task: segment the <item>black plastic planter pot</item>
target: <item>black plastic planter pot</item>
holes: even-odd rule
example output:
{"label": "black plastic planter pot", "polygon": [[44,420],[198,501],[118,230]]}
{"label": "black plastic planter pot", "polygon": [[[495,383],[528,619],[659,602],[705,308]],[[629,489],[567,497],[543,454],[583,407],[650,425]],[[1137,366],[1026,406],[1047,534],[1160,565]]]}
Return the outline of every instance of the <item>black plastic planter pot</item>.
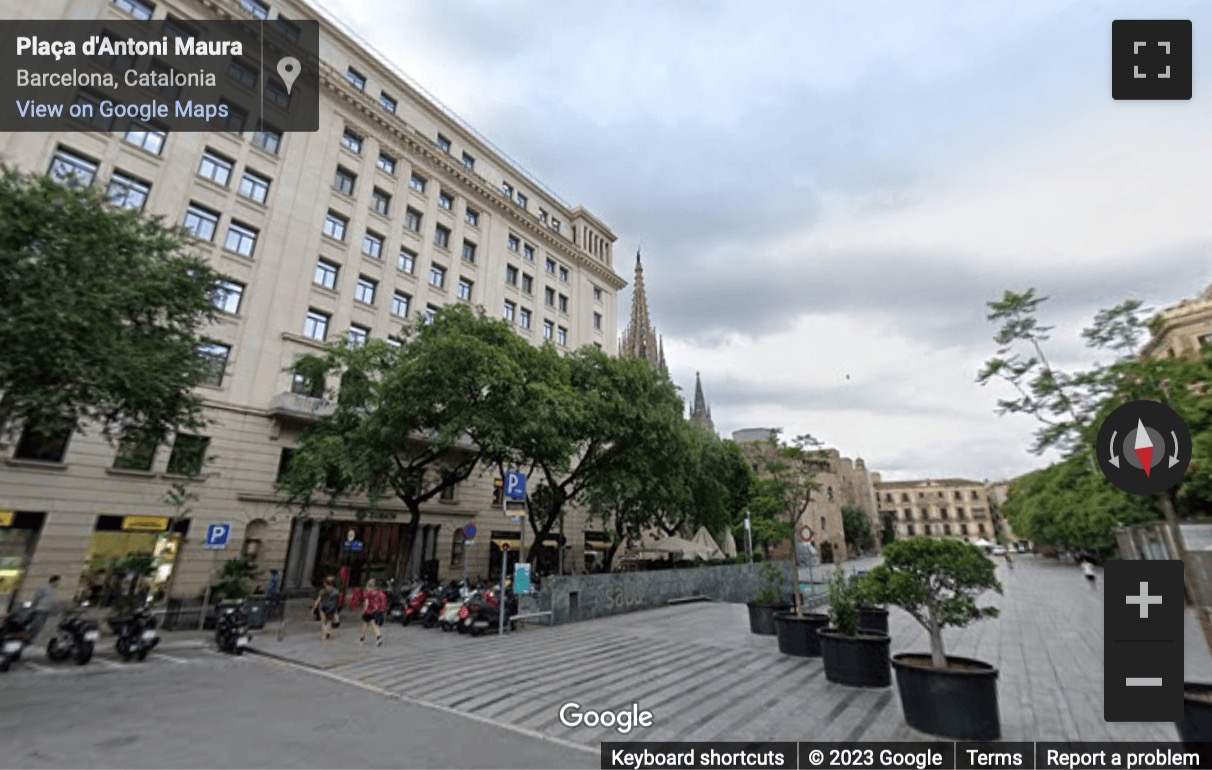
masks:
{"label": "black plastic planter pot", "polygon": [[886,687],[891,684],[890,647],[890,637],[861,631],[859,636],[851,637],[838,633],[835,629],[827,628],[818,631],[825,674],[828,681],[854,687]]}
{"label": "black plastic planter pot", "polygon": [[817,631],[828,626],[829,620],[827,615],[815,613],[808,613],[798,616],[791,612],[779,612],[774,615],[780,653],[802,657],[818,657],[822,654]]}
{"label": "black plastic planter pot", "polygon": [[1179,733],[1184,743],[1189,744],[1212,742],[1212,684],[1184,682],[1184,708],[1183,721],[1178,724]]}
{"label": "black plastic planter pot", "polygon": [[885,635],[889,635],[889,623],[888,619],[889,613],[887,609],[879,608],[859,608],[859,629],[865,631]]}
{"label": "black plastic planter pot", "polygon": [[967,658],[947,656],[950,668],[942,669],[932,667],[930,654],[907,653],[894,656],[892,660],[906,724],[915,729],[933,735],[961,740],[977,741],[1000,740],[1001,734],[997,687],[998,670],[990,664]]}
{"label": "black plastic planter pot", "polygon": [[752,633],[764,635],[773,635],[777,633],[775,626],[774,615],[779,612],[786,612],[791,609],[789,604],[766,605],[748,602],[750,628]]}

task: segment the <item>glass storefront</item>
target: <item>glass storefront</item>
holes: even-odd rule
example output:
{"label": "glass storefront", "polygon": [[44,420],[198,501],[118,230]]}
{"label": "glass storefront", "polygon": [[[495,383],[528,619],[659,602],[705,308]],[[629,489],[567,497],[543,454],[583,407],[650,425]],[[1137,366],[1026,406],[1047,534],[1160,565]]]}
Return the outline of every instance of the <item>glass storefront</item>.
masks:
{"label": "glass storefront", "polygon": [[148,596],[161,600],[167,591],[181,543],[189,528],[189,519],[181,519],[174,524],[169,517],[104,515],[98,517],[79,582],[76,598],[100,607],[145,600]]}
{"label": "glass storefront", "polygon": [[337,575],[344,586],[362,586],[371,576],[380,582],[399,575],[405,525],[392,523],[340,522],[321,522],[319,541],[312,575],[313,585],[319,585],[325,575]]}
{"label": "glass storefront", "polygon": [[45,519],[45,513],[6,511],[0,511],[0,612],[7,613],[21,585],[33,554]]}

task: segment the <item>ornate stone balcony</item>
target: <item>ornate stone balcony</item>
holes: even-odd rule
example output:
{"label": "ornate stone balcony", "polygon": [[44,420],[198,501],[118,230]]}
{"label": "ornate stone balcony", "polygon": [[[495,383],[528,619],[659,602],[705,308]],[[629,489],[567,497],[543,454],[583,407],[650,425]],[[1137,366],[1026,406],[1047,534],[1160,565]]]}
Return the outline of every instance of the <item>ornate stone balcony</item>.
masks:
{"label": "ornate stone balcony", "polygon": [[335,404],[323,398],[309,396],[292,392],[284,392],[276,395],[271,399],[269,410],[272,416],[282,418],[308,422],[332,414],[335,409]]}

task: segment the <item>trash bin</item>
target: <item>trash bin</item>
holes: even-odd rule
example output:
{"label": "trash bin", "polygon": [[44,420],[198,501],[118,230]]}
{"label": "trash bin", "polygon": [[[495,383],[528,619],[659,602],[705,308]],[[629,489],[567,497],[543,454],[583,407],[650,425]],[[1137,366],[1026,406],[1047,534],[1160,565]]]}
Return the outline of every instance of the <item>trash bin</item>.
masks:
{"label": "trash bin", "polygon": [[255,597],[247,600],[245,604],[245,608],[248,614],[249,630],[263,630],[268,619],[269,605],[269,600],[265,597]]}

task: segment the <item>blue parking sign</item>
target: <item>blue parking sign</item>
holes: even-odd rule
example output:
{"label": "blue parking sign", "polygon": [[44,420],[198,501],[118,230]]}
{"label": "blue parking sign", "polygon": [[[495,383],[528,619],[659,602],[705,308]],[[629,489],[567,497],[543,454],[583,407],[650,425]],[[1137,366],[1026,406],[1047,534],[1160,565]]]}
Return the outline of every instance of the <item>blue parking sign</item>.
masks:
{"label": "blue parking sign", "polygon": [[525,500],[526,496],[526,476],[521,472],[514,470],[508,470],[505,475],[505,497],[509,499],[518,500]]}
{"label": "blue parking sign", "polygon": [[210,548],[221,549],[226,547],[230,538],[232,527],[231,523],[211,523],[207,528],[205,543],[205,548]]}

